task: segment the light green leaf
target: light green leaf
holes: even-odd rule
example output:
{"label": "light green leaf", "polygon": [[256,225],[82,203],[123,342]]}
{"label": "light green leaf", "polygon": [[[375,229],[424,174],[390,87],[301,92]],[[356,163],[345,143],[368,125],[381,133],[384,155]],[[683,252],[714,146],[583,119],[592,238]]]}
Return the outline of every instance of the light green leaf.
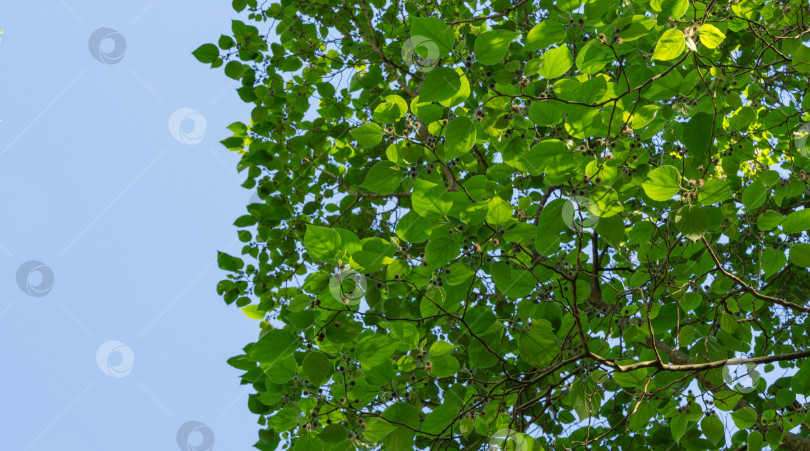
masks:
{"label": "light green leaf", "polygon": [[681,176],[679,171],[673,166],[666,165],[655,169],[648,174],[647,179],[641,184],[645,192],[651,199],[657,201],[665,201],[670,199],[680,191],[680,184]]}
{"label": "light green leaf", "polygon": [[763,183],[756,179],[752,184],[745,188],[742,194],[742,202],[748,209],[754,209],[763,205],[767,197],[767,192]]}
{"label": "light green leaf", "polygon": [[718,444],[725,438],[725,431],[722,422],[716,415],[711,415],[703,418],[701,422],[701,430],[711,443]]}
{"label": "light green leaf", "polygon": [[457,117],[452,120],[448,124],[445,136],[445,162],[464,155],[470,151],[475,143],[476,139],[476,128],[472,121],[466,117]]}
{"label": "light green leaf", "polygon": [[569,49],[564,45],[549,50],[542,55],[541,60],[541,64],[538,71],[539,75],[547,79],[552,79],[560,77],[568,71],[573,65],[573,59]]}
{"label": "light green leaf", "polygon": [[436,219],[443,218],[450,210],[453,204],[450,194],[445,190],[444,186],[422,178],[414,179],[414,189],[412,197],[412,206],[414,211],[422,217],[430,219]]}
{"label": "light green leaf", "polygon": [[559,22],[552,20],[543,20],[532,28],[528,33],[526,39],[526,43],[524,47],[524,51],[541,50],[551,45],[563,43],[567,34],[566,28]]}
{"label": "light green leaf", "polygon": [[304,237],[304,245],[310,257],[316,261],[327,261],[337,256],[340,251],[341,239],[339,233],[332,229],[312,225],[308,225]]}
{"label": "light green leaf", "polygon": [[511,205],[499,197],[493,197],[488,203],[487,217],[487,222],[493,225],[500,226],[506,224],[512,217],[513,211]]}
{"label": "light green leaf", "polygon": [[655,47],[653,59],[661,61],[668,61],[679,57],[683,52],[685,48],[685,44],[683,32],[677,29],[667,29],[659,39]]}
{"label": "light green leaf", "polygon": [[256,304],[252,304],[247,306],[246,306],[241,309],[245,315],[252,319],[259,320],[263,319],[267,312],[263,310],[259,310],[259,306]]}
{"label": "light green leaf", "polygon": [[368,148],[374,147],[382,141],[382,129],[377,123],[365,123],[350,132],[351,136],[357,141],[360,146]]}
{"label": "light green leaf", "polygon": [[804,210],[795,211],[787,215],[782,223],[782,228],[783,232],[788,234],[797,233],[807,230],[810,230],[810,209],[805,208]]}
{"label": "light green leaf", "polygon": [[699,29],[699,37],[702,44],[711,49],[718,47],[722,43],[726,36],[723,32],[713,25],[708,23],[702,25]]}
{"label": "light green leaf", "polygon": [[420,102],[439,102],[453,98],[456,94],[462,90],[462,82],[461,75],[456,70],[446,67],[438,67],[427,74],[422,83],[419,94]]}
{"label": "light green leaf", "polygon": [[484,65],[492,65],[502,62],[509,45],[519,34],[515,32],[507,30],[490,30],[481,34],[475,39],[474,50],[478,62]]}
{"label": "light green leaf", "polygon": [[452,51],[455,39],[453,30],[440,19],[431,17],[414,17],[411,22],[410,35],[411,43],[417,55],[422,58],[433,59],[446,56]]}
{"label": "light green leaf", "polygon": [[789,253],[790,261],[799,266],[804,267],[810,267],[810,244],[804,243],[795,243],[791,248]]}
{"label": "light green leaf", "polygon": [[378,161],[369,171],[361,187],[378,194],[385,195],[393,193],[400,184],[402,177],[400,170],[394,162],[386,161]]}

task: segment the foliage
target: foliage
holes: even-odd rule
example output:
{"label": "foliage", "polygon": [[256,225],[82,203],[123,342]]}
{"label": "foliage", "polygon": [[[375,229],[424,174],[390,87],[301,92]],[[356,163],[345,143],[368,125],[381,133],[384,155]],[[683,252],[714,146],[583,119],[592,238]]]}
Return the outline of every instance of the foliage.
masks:
{"label": "foliage", "polygon": [[[262,426],[256,448],[269,451],[288,441],[296,449],[485,449],[490,444],[516,449],[761,449],[810,449],[806,402],[810,389],[808,334],[810,245],[807,136],[808,6],[800,1],[574,0],[549,1],[283,0],[279,3],[234,0],[234,8],[248,18],[233,21],[233,35],[199,47],[193,55],[241,83],[237,94],[254,107],[249,121],[234,123],[224,146],[243,155],[238,167],[259,197],[235,223],[244,246],[240,256],[219,255],[219,266],[231,274],[217,286],[221,296],[261,322],[260,338],[229,361],[255,390],[247,404]],[[753,387],[735,379],[742,372],[754,381]]]}

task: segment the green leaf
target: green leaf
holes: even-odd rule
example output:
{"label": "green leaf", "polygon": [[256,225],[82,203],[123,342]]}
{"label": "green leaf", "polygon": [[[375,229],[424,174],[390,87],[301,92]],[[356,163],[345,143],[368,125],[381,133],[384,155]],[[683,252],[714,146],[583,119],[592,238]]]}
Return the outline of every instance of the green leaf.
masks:
{"label": "green leaf", "polygon": [[796,396],[794,392],[789,389],[778,389],[776,398],[777,404],[781,407],[786,407],[792,405],[796,400]]}
{"label": "green leaf", "polygon": [[397,165],[389,161],[378,161],[371,169],[368,173],[361,187],[378,194],[385,195],[393,193],[400,184],[402,177],[400,170]]}
{"label": "green leaf", "polygon": [[658,17],[658,23],[661,24],[669,18],[671,17],[677,19],[681,18],[687,10],[689,4],[688,0],[651,0],[650,7],[655,11],[659,12]]}
{"label": "green leaf", "polygon": [[553,360],[560,350],[560,344],[553,330],[551,323],[544,319],[538,319],[533,322],[529,331],[520,334],[519,343],[520,356],[528,363],[538,368],[541,368]]}
{"label": "green leaf", "polygon": [[657,42],[653,56],[653,59],[661,61],[668,61],[679,57],[683,52],[685,48],[685,44],[683,32],[677,29],[667,29],[662,35]]}
{"label": "green leaf", "polygon": [[501,226],[509,222],[512,217],[513,211],[511,205],[499,197],[494,197],[488,202],[487,213],[487,222],[496,226]]}
{"label": "green leaf", "polygon": [[531,121],[535,123],[535,125],[542,126],[553,125],[559,123],[562,118],[563,110],[550,101],[544,101],[542,102],[533,102],[529,108],[528,115]]}
{"label": "green leaf", "polygon": [[709,216],[703,208],[698,206],[686,205],[678,211],[675,218],[676,226],[681,233],[687,238],[695,242],[704,236],[709,226]]}
{"label": "green leaf", "polygon": [[718,47],[722,43],[726,36],[723,32],[713,25],[708,23],[702,25],[699,29],[699,37],[702,44],[711,49]]}
{"label": "green leaf", "polygon": [[698,197],[699,202],[704,205],[710,205],[723,202],[729,199],[733,198],[733,196],[726,181],[721,179],[712,178],[707,181],[704,186]]}
{"label": "green leaf", "polygon": [[725,433],[722,421],[714,415],[704,417],[701,423],[701,429],[704,434],[711,443],[718,444],[724,439]]}
{"label": "green leaf", "polygon": [[782,223],[782,228],[783,232],[788,234],[797,233],[807,230],[810,230],[810,209],[806,209],[792,212],[785,217]]}
{"label": "green leaf", "polygon": [[265,315],[266,315],[266,311],[260,310],[258,305],[252,304],[241,309],[245,315],[252,319],[259,320],[264,319]]}
{"label": "green leaf", "polygon": [[260,338],[253,346],[248,354],[249,358],[260,363],[275,364],[281,357],[285,357],[292,354],[296,349],[298,345],[298,341],[295,335],[288,331],[277,329],[270,331]]}
{"label": "green leaf", "polygon": [[[730,411],[734,409],[734,408],[742,397],[742,393],[726,390],[714,394],[714,398],[715,404],[720,410],[725,411]],[[735,323],[736,326],[736,320]]]}
{"label": "green leaf", "polygon": [[235,80],[239,79],[245,71],[245,66],[241,63],[237,61],[231,61],[226,64],[224,71],[226,76]]}
{"label": "green leaf", "polygon": [[304,372],[310,382],[316,386],[320,386],[327,382],[331,377],[333,371],[331,362],[325,354],[317,351],[314,351],[309,353],[305,356],[302,364]]}
{"label": "green leaf", "polygon": [[355,350],[355,356],[360,363],[365,367],[373,368],[389,361],[392,355],[397,349],[398,341],[386,335],[372,334],[361,339],[357,344]]}
{"label": "green leaf", "polygon": [[567,30],[561,23],[553,20],[543,20],[532,28],[528,33],[526,39],[526,43],[524,47],[525,51],[541,50],[551,45],[563,43],[567,35]]}
{"label": "green leaf", "polygon": [[547,79],[552,79],[557,78],[563,75],[573,66],[573,59],[569,49],[564,45],[549,50],[542,55],[541,62],[538,72],[539,75]]}
{"label": "green leaf", "polygon": [[758,431],[753,431],[748,435],[747,442],[748,447],[748,451],[761,451],[763,443],[764,440],[762,434]]}
{"label": "green leaf", "polygon": [[308,225],[304,237],[304,245],[310,257],[316,261],[328,261],[335,257],[339,254],[341,242],[341,238],[339,233],[332,229],[312,225]]}
{"label": "green leaf", "polygon": [[682,142],[693,157],[700,158],[711,153],[709,150],[712,143],[712,118],[709,114],[701,112],[697,114],[684,126]]}
{"label": "green leaf", "polygon": [[670,426],[672,435],[676,442],[679,442],[686,430],[688,423],[684,415],[676,415],[671,419]]}
{"label": "green leaf", "polygon": [[624,210],[624,205],[620,202],[618,194],[614,188],[607,186],[598,186],[591,192],[590,201],[594,204],[589,206],[589,213],[596,218],[608,218],[616,215]]}
{"label": "green leaf", "polygon": [[773,210],[768,210],[760,214],[757,218],[757,225],[760,230],[765,231],[773,229],[779,226],[786,219],[783,215]]}
{"label": "green leaf", "polygon": [[408,111],[408,105],[402,97],[395,95],[390,95],[385,97],[384,101],[379,104],[375,109],[373,115],[373,119],[377,122],[387,124],[396,122],[406,115]]}
{"label": "green leaf", "polygon": [[741,429],[748,429],[756,423],[757,419],[757,413],[753,408],[749,407],[743,407],[742,409],[732,412],[731,416],[736,426]]}
{"label": "green leaf", "polygon": [[448,124],[445,136],[445,162],[462,156],[468,153],[472,148],[476,140],[476,128],[472,121],[466,117],[457,117],[452,120]]}
{"label": "green leaf", "polygon": [[492,65],[502,62],[509,45],[519,34],[515,32],[507,30],[491,30],[480,34],[475,40],[474,49],[477,61],[484,65]]}
{"label": "green leaf", "polygon": [[422,178],[419,178],[414,181],[414,189],[411,201],[413,209],[416,213],[425,218],[436,219],[443,218],[450,210],[453,204],[451,197],[442,185]]}
{"label": "green leaf", "polygon": [[273,363],[267,363],[261,364],[262,370],[270,381],[277,384],[283,384],[292,380],[295,376],[298,370],[298,364],[294,357],[290,355],[291,356],[283,356]]}
{"label": "green leaf", "polygon": [[456,70],[446,67],[438,67],[427,74],[422,83],[419,95],[421,102],[439,102],[453,98],[462,88],[462,81],[461,76]]}
{"label": "green leaf", "polygon": [[368,148],[374,147],[382,141],[382,129],[377,123],[366,123],[354,129],[350,132],[351,136],[357,141],[360,146]]}
{"label": "green leaf", "polygon": [[767,197],[767,192],[763,182],[756,180],[747,187],[746,187],[742,194],[742,202],[748,209],[754,209],[763,205]]}
{"label": "green leaf", "polygon": [[[791,379],[791,389],[797,394],[803,395],[805,396],[810,395],[810,359],[805,358],[801,364],[799,370]],[[809,247],[810,245],[805,245]]]}
{"label": "green leaf", "polygon": [[[455,38],[453,30],[440,19],[431,17],[414,17],[411,22],[410,35],[411,42],[417,55],[423,58],[429,59],[433,59],[446,56],[451,52],[454,46]],[[424,54],[420,48],[424,49]]]}
{"label": "green leaf", "polygon": [[442,237],[430,240],[425,250],[426,260],[429,268],[437,268],[442,266],[459,256],[461,249],[461,244],[452,238],[448,237]]}
{"label": "green leaf", "polygon": [[681,176],[679,171],[673,166],[668,165],[659,167],[651,171],[642,185],[645,192],[650,198],[656,201],[667,201],[680,191],[680,184]]}
{"label": "green leaf", "polygon": [[432,363],[431,374],[437,377],[448,377],[457,373],[460,367],[458,360],[450,354],[455,347],[451,344],[443,341],[437,341],[432,344],[430,348],[430,360]]}
{"label": "green leaf", "polygon": [[244,266],[244,262],[240,259],[229,255],[225,253],[218,251],[217,256],[218,267],[223,270],[228,271],[238,271]]}
{"label": "green leaf", "polygon": [[200,62],[208,64],[208,63],[212,63],[219,58],[219,50],[217,46],[211,43],[202,45],[198,48],[192,53]]}

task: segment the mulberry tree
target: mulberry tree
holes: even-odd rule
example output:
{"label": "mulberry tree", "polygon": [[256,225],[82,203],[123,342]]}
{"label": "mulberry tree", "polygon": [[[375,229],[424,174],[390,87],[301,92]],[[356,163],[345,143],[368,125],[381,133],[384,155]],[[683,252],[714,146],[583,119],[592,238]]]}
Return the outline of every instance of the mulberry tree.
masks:
{"label": "mulberry tree", "polygon": [[216,287],[224,299],[257,320],[257,339],[229,361],[253,389],[247,405],[260,424],[256,448],[263,450],[563,449],[810,449],[808,334],[810,306],[810,214],[807,75],[810,71],[810,6],[798,0],[588,0],[482,1],[373,0],[235,0],[232,33],[193,51],[196,58],[237,81],[239,98],[253,107],[250,117],[231,125],[223,146],[241,155],[238,169],[257,196],[235,223],[243,246],[239,255],[218,254],[219,267],[229,273]]}

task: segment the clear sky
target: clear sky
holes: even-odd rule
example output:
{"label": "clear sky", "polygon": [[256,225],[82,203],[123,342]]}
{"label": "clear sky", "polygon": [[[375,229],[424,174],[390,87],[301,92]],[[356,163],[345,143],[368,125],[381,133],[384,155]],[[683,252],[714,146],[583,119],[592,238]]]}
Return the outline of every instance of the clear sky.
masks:
{"label": "clear sky", "polygon": [[[221,300],[214,287],[224,274],[214,263],[217,249],[239,254],[233,220],[243,213],[252,193],[238,186],[243,178],[233,171],[238,159],[217,142],[229,135],[226,125],[249,117],[249,107],[240,101],[226,76],[197,62],[189,52],[229,31],[234,14],[229,1],[139,0],[120,2],[54,0],[43,3],[0,2],[0,121],[0,428],[0,449],[6,451],[40,450],[176,450],[178,430],[194,445],[209,441],[213,431],[216,450],[248,449],[256,440],[256,418],[246,407],[248,387],[239,385],[239,372],[224,362],[257,336],[258,324]],[[180,128],[170,129],[170,119],[177,110]]]}

